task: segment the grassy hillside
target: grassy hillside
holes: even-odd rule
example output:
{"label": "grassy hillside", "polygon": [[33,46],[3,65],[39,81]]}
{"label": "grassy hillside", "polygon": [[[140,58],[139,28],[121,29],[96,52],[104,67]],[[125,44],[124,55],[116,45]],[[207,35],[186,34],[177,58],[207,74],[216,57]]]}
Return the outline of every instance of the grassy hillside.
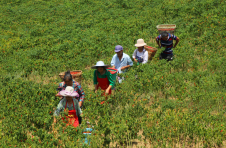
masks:
{"label": "grassy hillside", "polygon": [[[82,130],[88,126],[85,121],[89,121],[95,129],[91,137],[92,141],[92,147],[140,146],[153,147],[199,147],[226,147],[226,133],[226,115],[225,111],[226,103],[226,83],[225,72],[226,66],[225,62],[226,44],[226,22],[225,18],[226,6],[225,1],[215,0],[182,0],[178,1],[174,0],[165,1],[161,0],[100,0],[96,1],[86,0],[57,0],[53,1],[47,0],[5,0],[0,2],[0,39],[0,101],[1,105],[0,112],[0,147],[41,147],[82,147],[80,144],[83,138]],[[92,87],[93,70],[89,68],[100,59],[109,65],[114,52],[114,47],[121,44],[124,48],[124,52],[130,55],[136,49],[134,45],[139,38],[143,38],[148,45],[157,47],[154,38],[159,34],[156,28],[157,24],[177,24],[175,35],[181,39],[178,45],[174,50],[175,59],[170,64],[157,58],[163,49],[158,49],[155,58],[147,64],[139,66],[133,66],[128,73],[124,74],[125,80],[121,85],[117,85],[117,90],[113,96],[108,98],[105,104],[100,104],[105,98],[93,92]],[[52,130],[53,112],[60,100],[54,97],[56,93],[56,88],[60,80],[57,75],[61,72],[68,70],[83,70],[82,86],[86,94],[84,106],[84,121],[80,127],[76,129],[69,127],[63,132],[64,123],[59,120],[56,129]],[[138,74],[138,80],[133,76]]]}

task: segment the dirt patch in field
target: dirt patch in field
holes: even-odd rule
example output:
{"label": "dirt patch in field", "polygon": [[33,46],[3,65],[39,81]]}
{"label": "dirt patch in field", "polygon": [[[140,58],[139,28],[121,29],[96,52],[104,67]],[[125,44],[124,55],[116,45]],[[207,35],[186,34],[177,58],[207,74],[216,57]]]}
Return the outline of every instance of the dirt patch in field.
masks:
{"label": "dirt patch in field", "polygon": [[61,80],[59,76],[57,75],[53,75],[55,76],[49,77],[45,76],[45,77],[38,75],[34,73],[31,73],[28,77],[27,79],[31,81],[33,81],[37,83],[43,83],[44,85],[48,84],[52,81],[59,80],[60,83],[61,81]]}

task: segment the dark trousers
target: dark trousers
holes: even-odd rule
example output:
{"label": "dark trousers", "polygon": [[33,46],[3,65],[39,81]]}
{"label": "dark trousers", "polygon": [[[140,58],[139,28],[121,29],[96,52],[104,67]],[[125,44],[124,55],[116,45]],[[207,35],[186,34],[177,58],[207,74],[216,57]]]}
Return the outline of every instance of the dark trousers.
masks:
{"label": "dark trousers", "polygon": [[162,52],[160,55],[160,61],[162,59],[166,59],[168,61],[172,61],[173,59],[173,54],[166,54]]}
{"label": "dark trousers", "polygon": [[82,122],[82,117],[80,115],[78,116],[79,124],[83,123]]}

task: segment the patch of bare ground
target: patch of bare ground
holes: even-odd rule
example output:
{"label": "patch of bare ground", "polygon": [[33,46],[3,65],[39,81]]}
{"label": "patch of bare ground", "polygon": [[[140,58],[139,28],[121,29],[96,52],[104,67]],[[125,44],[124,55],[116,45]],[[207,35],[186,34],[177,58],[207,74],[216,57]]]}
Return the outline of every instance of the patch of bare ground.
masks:
{"label": "patch of bare ground", "polygon": [[82,79],[81,84],[82,87],[87,86],[88,89],[90,90],[94,90],[95,88],[92,80],[83,80]]}
{"label": "patch of bare ground", "polygon": [[43,77],[34,73],[31,73],[28,77],[27,79],[34,82],[38,83],[42,83],[45,84],[43,85],[48,84],[52,81],[58,79],[60,81],[61,81],[60,77],[57,75],[55,75],[51,77],[45,76]]}
{"label": "patch of bare ground", "polygon": [[151,43],[156,44],[156,38],[151,37],[149,41],[148,40],[147,44]]}

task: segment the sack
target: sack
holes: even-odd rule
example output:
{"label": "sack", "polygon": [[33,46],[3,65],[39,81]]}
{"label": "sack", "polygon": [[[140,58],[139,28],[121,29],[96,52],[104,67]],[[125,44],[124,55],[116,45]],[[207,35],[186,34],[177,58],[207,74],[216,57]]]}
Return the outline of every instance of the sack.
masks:
{"label": "sack", "polygon": [[150,46],[145,45],[144,48],[147,52],[148,50],[148,60],[152,60],[153,56],[154,57],[157,50],[158,49]]}

